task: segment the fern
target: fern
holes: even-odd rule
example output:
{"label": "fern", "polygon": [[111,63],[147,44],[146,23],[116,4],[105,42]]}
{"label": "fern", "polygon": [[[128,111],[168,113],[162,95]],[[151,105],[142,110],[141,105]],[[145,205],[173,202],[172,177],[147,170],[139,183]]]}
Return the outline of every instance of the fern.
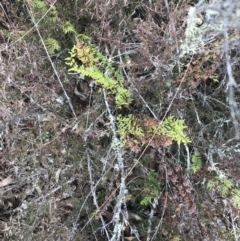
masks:
{"label": "fern", "polygon": [[155,133],[168,136],[169,137],[176,141],[178,144],[179,145],[181,143],[189,143],[191,142],[190,138],[186,136],[183,132],[183,130],[188,126],[185,126],[184,121],[185,120],[176,119],[172,116],[170,116],[164,120],[160,126],[160,128],[158,127],[154,128],[154,133]]}
{"label": "fern", "polygon": [[209,79],[216,83],[218,83],[219,82],[218,77],[219,79],[219,75],[215,73],[213,75],[212,73],[209,77]]}
{"label": "fern", "polygon": [[152,203],[152,199],[155,197],[150,196],[146,196],[141,200],[140,204],[144,206],[145,206]]}
{"label": "fern", "polygon": [[191,161],[192,161],[192,165],[191,167],[194,173],[195,173],[202,168],[202,161],[200,153],[198,151],[194,151],[194,153],[193,153]]}
{"label": "fern", "polygon": [[[131,95],[129,91],[124,87],[123,83],[123,79],[121,75],[116,71],[112,65],[107,59],[106,57],[101,54],[93,44],[86,43],[87,40],[89,40],[88,36],[81,34],[76,36],[77,42],[70,51],[69,54],[70,56],[65,59],[66,63],[69,67],[69,71],[81,74],[87,76],[91,78],[102,87],[106,89],[115,96],[115,100],[116,106],[120,109],[124,105],[129,105],[132,101]],[[67,25],[71,26],[69,23]]]}
{"label": "fern", "polygon": [[209,180],[207,186],[207,188],[212,188],[216,187],[220,188],[221,194],[223,198],[227,196],[227,195],[231,195],[232,197],[232,201],[234,205],[238,208],[240,208],[240,189],[234,187],[234,186],[233,182],[232,182],[225,177],[221,177],[217,176],[212,180]]}
{"label": "fern", "polygon": [[231,181],[226,178],[222,178],[222,177],[217,176],[213,179],[215,180],[209,180],[207,186],[209,188],[217,187],[220,188],[222,197],[226,197],[227,195],[231,193],[231,189],[235,186],[234,185]]}
{"label": "fern", "polygon": [[209,180],[207,184],[207,188],[209,188],[209,189],[214,187],[216,184],[213,180]]}
{"label": "fern", "polygon": [[[40,24],[39,22],[38,27],[40,31],[43,35],[44,42],[49,54],[53,54],[56,51],[60,49],[59,43],[56,39],[51,37],[54,32],[56,28],[56,22],[58,18],[58,12],[55,6],[52,6],[49,10],[48,7],[45,1],[41,0],[29,0],[27,1],[31,9],[33,15],[36,22],[40,20],[41,19]],[[41,17],[45,16],[44,17],[44,18]]]}
{"label": "fern", "polygon": [[[36,19],[40,19],[46,12],[48,7],[47,6],[45,2],[41,0],[28,0],[29,5],[31,5],[31,7],[34,13],[34,15]],[[57,10],[55,6],[52,6],[50,10],[46,16],[42,21],[43,24],[42,27],[50,27],[48,26],[50,22],[55,23],[57,19],[57,14],[58,14]]]}
{"label": "fern", "polygon": [[29,1],[29,3],[32,3],[32,7],[36,10],[43,10],[41,9],[45,10],[46,6],[45,2],[44,2],[40,0],[32,0],[34,1]]}
{"label": "fern", "polygon": [[233,196],[232,200],[233,198],[233,203],[236,207],[240,208],[240,190],[236,188],[235,187],[232,191]]}
{"label": "fern", "polygon": [[[83,34],[78,34],[76,39],[86,41],[90,39],[87,35]],[[90,45],[93,46],[94,48],[94,45]]]}
{"label": "fern", "polygon": [[220,187],[221,189],[221,193],[223,197],[227,197],[226,196],[230,191],[233,187],[234,186],[232,182],[229,180],[225,178],[221,178],[217,177],[217,178],[219,181]]}
{"label": "fern", "polygon": [[66,23],[65,21],[62,27],[64,34],[71,33],[76,33],[75,28],[71,23],[70,21],[66,21]]}
{"label": "fern", "polygon": [[44,41],[46,46],[46,47],[49,53],[49,54],[53,54],[55,51],[60,49],[60,47],[57,41],[58,40],[56,40],[52,38],[48,38]]}
{"label": "fern", "polygon": [[[131,135],[136,139],[131,139],[133,140],[140,139],[142,143],[144,142],[144,138],[139,138],[140,136],[144,136],[145,133],[151,133],[152,135],[155,134],[158,136],[162,136],[164,135],[169,137],[174,140],[176,140],[178,144],[183,143],[181,142],[186,143],[190,142],[190,139],[183,133],[183,129],[187,126],[184,125],[184,120],[177,120],[173,117],[171,116],[163,121],[159,128],[159,126],[154,127],[150,127],[144,126],[144,124],[142,120],[138,117],[134,116],[131,114],[126,117],[121,116],[123,115],[118,115],[117,119],[118,125],[118,133],[123,141],[130,137],[129,135]],[[123,103],[123,99],[124,93],[125,92],[121,93],[121,103]],[[126,99],[130,97],[126,95]],[[199,165],[202,163],[195,163]],[[200,165],[199,170],[201,167]]]}
{"label": "fern", "polygon": [[156,171],[151,171],[147,180],[146,179],[145,188],[145,196],[140,203],[142,205],[146,205],[151,204],[153,198],[154,198],[158,195],[161,190],[161,187],[157,179],[158,177],[158,173],[154,172]]}
{"label": "fern", "polygon": [[129,91],[125,88],[121,86],[118,86],[116,89],[115,98],[116,106],[119,108],[121,108],[122,105],[129,105],[132,101],[131,95]]}
{"label": "fern", "polygon": [[123,141],[126,139],[129,134],[136,136],[142,135],[144,134],[143,130],[139,125],[139,120],[136,118],[131,114],[126,117],[121,116],[123,115],[118,115],[117,118],[118,126],[118,130],[117,132],[120,136]]}

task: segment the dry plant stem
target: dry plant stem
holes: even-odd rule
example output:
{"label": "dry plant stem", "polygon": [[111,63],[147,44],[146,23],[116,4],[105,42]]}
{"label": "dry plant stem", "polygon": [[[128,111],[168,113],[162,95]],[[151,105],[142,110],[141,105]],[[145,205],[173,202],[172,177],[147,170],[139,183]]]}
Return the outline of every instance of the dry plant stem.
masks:
{"label": "dry plant stem", "polygon": [[189,171],[191,167],[190,156],[189,148],[188,147],[186,143],[184,144],[187,154],[187,171]]}
{"label": "dry plant stem", "polygon": [[[21,41],[24,38],[32,31],[35,29],[35,26],[33,27],[29,30],[22,36],[18,39],[12,43],[10,44],[6,47],[2,49],[0,49],[0,51],[6,50],[7,48],[12,46],[16,44],[16,43]],[[50,6],[49,8],[43,16],[37,21],[35,25],[38,25],[45,17],[50,11],[53,7],[56,4],[57,0],[55,0]],[[27,1],[25,1],[26,6],[28,5]]]}
{"label": "dry plant stem", "polygon": [[[111,112],[107,99],[106,95],[105,90],[103,90],[105,102],[109,116],[111,128],[113,133],[112,144],[110,148],[111,149],[113,149],[116,153],[116,154],[118,169],[121,175],[121,182],[104,203],[97,209],[96,213],[100,212],[100,211],[105,204],[109,201],[118,189],[119,189],[119,194],[117,198],[117,202],[115,208],[113,218],[114,223],[115,221],[114,232],[111,240],[113,241],[115,240],[119,240],[121,235],[120,225],[120,216],[122,203],[125,203],[124,198],[125,200],[125,193],[126,187],[125,180],[126,180],[124,168],[123,155],[123,151],[120,146],[120,141],[117,137],[117,135],[115,123],[115,119]],[[84,230],[87,225],[91,222],[95,215],[93,215],[84,226],[81,230],[82,231]]]}
{"label": "dry plant stem", "polygon": [[[90,106],[92,98],[92,94],[93,90],[91,85],[90,96],[88,104],[89,109],[90,107]],[[88,127],[89,119],[90,111],[88,108],[87,115],[86,126],[86,130]]]}
{"label": "dry plant stem", "polygon": [[[62,185],[61,186],[59,186],[54,189],[44,196],[42,196],[35,200],[35,202],[39,202],[40,200],[44,200],[49,196],[59,190],[62,189]],[[63,184],[64,185],[66,185],[71,183],[76,179],[73,178],[69,180]]]}
{"label": "dry plant stem", "polygon": [[[47,110],[45,110],[47,109],[35,101],[32,97],[32,96],[29,95],[25,93],[25,95],[32,101],[30,102],[36,105],[40,108],[41,108],[44,113],[49,112],[47,113],[51,113]],[[13,82],[15,81],[10,80],[10,77],[7,78],[9,78],[8,81],[12,81],[11,82],[15,87],[21,91],[21,88],[15,83]],[[40,113],[35,113],[38,114],[42,114]]]}
{"label": "dry plant stem", "polygon": [[[128,75],[124,67],[122,68],[124,73],[126,76],[128,81],[132,86],[139,96],[141,100],[142,100],[146,107],[154,117],[156,119],[158,119],[154,112],[151,109],[144,99],[141,95],[138,90],[135,86],[131,80],[131,79]],[[119,51],[121,50],[118,50],[118,54],[120,61],[120,62],[122,65],[123,67],[124,65],[122,59],[121,55],[122,56],[123,54]]]}
{"label": "dry plant stem", "polygon": [[[95,190],[96,190],[95,186],[93,185],[94,183],[92,175],[92,171],[91,160],[89,155],[89,151],[87,148],[87,155],[88,167],[88,171],[90,178],[90,184],[91,192],[93,199],[94,205],[96,206],[97,210],[99,210],[99,206],[98,204]],[[103,227],[104,230],[106,235],[107,235],[109,241],[110,238],[108,232],[108,230],[107,230],[102,216],[100,214],[100,217]]]}
{"label": "dry plant stem", "polygon": [[230,213],[231,220],[232,230],[233,228],[233,233],[235,240],[236,241],[240,240],[238,238],[238,237],[236,229],[236,221],[235,223],[236,217],[233,217],[233,215],[232,210],[228,213]]}
{"label": "dry plant stem", "polygon": [[75,118],[77,117],[72,104],[70,99],[61,81],[57,71],[54,65],[48,52],[45,44],[42,37],[36,22],[31,9],[29,9],[29,5],[28,7],[26,4],[29,15],[31,18],[37,31],[39,37],[46,53],[50,63],[56,76],[59,83],[63,91],[68,103],[73,114]]}
{"label": "dry plant stem", "polygon": [[120,218],[121,209],[122,204],[125,204],[125,195],[126,187],[125,180],[126,180],[124,168],[123,156],[124,152],[120,146],[121,143],[117,136],[117,131],[115,123],[115,119],[111,112],[107,99],[106,93],[105,90],[103,90],[105,102],[109,116],[111,128],[113,135],[111,147],[114,150],[116,150],[116,154],[118,169],[120,173],[121,177],[121,182],[119,185],[119,194],[117,198],[117,202],[115,206],[113,218],[114,223],[115,222],[113,234],[111,241],[120,240],[121,235],[122,231],[121,229]]}
{"label": "dry plant stem", "polygon": [[155,240],[154,239],[157,234],[159,229],[161,228],[164,215],[167,207],[168,191],[168,179],[167,170],[166,166],[164,166],[165,174],[166,175],[165,178],[166,187],[165,194],[165,199],[162,212],[161,218],[155,230],[155,232],[151,240]]}
{"label": "dry plant stem", "polygon": [[[175,93],[172,99],[164,116],[162,120],[163,120],[167,117],[166,116],[170,110],[173,103],[178,93],[186,75],[188,72],[190,65],[192,61],[192,57],[183,76]],[[149,144],[152,140],[156,134],[157,133],[154,133],[151,139],[142,152],[139,157],[140,158],[133,160],[135,161],[132,167],[127,174],[126,173],[125,179],[131,174],[133,170],[138,164],[140,160],[143,156],[147,149],[149,145]],[[96,211],[96,213],[98,213],[112,197],[115,193],[121,186],[122,182],[120,183],[112,193],[104,203],[100,206],[99,210]],[[91,221],[95,216],[96,215],[92,215],[92,216],[87,222],[81,230],[81,233],[85,228]],[[110,112],[110,110],[108,104],[106,100],[106,96],[104,94],[105,98],[105,102]]]}
{"label": "dry plant stem", "polygon": [[169,7],[168,0],[165,0],[165,4],[168,14],[169,12]]}
{"label": "dry plant stem", "polygon": [[8,15],[5,10],[1,2],[0,5],[0,6],[2,10],[8,21],[9,22],[10,22],[10,18],[9,20]]}
{"label": "dry plant stem", "polygon": [[33,179],[38,178],[36,177],[47,175],[47,173],[43,171],[39,171],[41,172],[34,174],[30,176],[25,180],[21,180],[21,182],[19,182],[10,186],[11,185],[5,186],[7,187],[2,187],[0,190],[0,194],[1,196],[10,191],[14,189],[19,188],[27,184],[31,183]]}
{"label": "dry plant stem", "polygon": [[151,210],[149,215],[148,222],[149,226],[148,224],[147,237],[147,241],[150,241],[150,236],[152,232],[152,221],[155,211],[156,206],[157,208],[158,202],[158,197],[155,197],[153,201]]}
{"label": "dry plant stem", "polygon": [[[78,213],[76,220],[73,225],[72,231],[69,239],[70,241],[73,240],[75,231],[77,230],[78,226],[78,224],[77,223],[80,217],[81,211],[82,213],[83,208],[85,205],[88,199],[91,195],[91,192],[89,192],[81,206],[81,208]],[[94,214],[84,226],[81,230],[81,231],[85,229],[83,228],[87,227],[85,226],[88,225],[91,220],[92,220],[94,216]],[[93,188],[94,191],[100,182],[101,180],[101,179],[99,179]],[[102,206],[98,209],[100,210]]]}
{"label": "dry plant stem", "polygon": [[[240,91],[236,82],[233,76],[232,71],[230,60],[229,51],[229,47],[227,31],[227,25],[226,27],[225,25],[224,37],[225,41],[224,42],[225,53],[227,72],[229,80],[227,85],[228,91],[228,99],[231,111],[231,115],[232,119],[236,134],[236,139],[238,140],[240,137],[237,117],[240,115],[238,107],[234,97],[234,87],[239,91]],[[226,21],[225,24],[226,25]]]}

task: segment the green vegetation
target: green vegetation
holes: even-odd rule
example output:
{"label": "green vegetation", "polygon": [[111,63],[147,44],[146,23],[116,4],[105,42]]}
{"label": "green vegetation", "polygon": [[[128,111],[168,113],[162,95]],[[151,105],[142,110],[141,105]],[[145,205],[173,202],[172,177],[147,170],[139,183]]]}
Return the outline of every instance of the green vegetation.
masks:
{"label": "green vegetation", "polygon": [[161,127],[155,127],[153,128],[153,132],[159,135],[165,135],[171,138],[175,141],[176,141],[178,145],[181,143],[189,143],[191,142],[189,137],[186,136],[183,131],[187,126],[184,124],[184,120],[177,120],[174,116],[170,116],[163,120],[163,121],[160,126]]}
{"label": "green vegetation", "polygon": [[207,186],[209,188],[220,188],[221,194],[223,198],[225,198],[229,195],[233,196],[232,197],[233,202],[235,206],[239,208],[240,206],[240,189],[234,187],[234,183],[225,177],[216,176],[213,180],[209,180]]}
{"label": "green vegetation", "polygon": [[125,140],[127,139],[129,135],[137,136],[141,136],[144,135],[144,131],[142,127],[140,125],[140,119],[135,117],[131,114],[130,114],[126,117],[121,116],[123,115],[118,115],[117,118],[118,127],[118,131],[117,131],[124,145]]}
{"label": "green vegetation", "polygon": [[55,39],[51,38],[47,38],[45,41],[45,44],[47,49],[49,53],[49,54],[53,54],[54,52],[59,50],[60,48],[59,44],[58,43]]}
{"label": "green vegetation", "polygon": [[65,22],[63,30],[66,33],[71,32],[75,33],[76,43],[73,47],[69,53],[70,57],[66,58],[66,63],[69,67],[69,72],[77,73],[92,78],[99,85],[107,90],[115,96],[115,102],[117,107],[120,108],[124,105],[129,105],[132,101],[131,95],[129,91],[124,87],[123,83],[123,79],[121,75],[115,69],[105,56],[101,54],[93,44],[89,44],[85,41],[89,39],[89,37],[83,34],[78,35],[74,30],[73,24],[72,26],[70,22]]}
{"label": "green vegetation", "polygon": [[145,184],[145,190],[144,197],[141,201],[140,204],[143,205],[148,205],[152,203],[152,200],[158,196],[161,190],[160,184],[159,183],[157,179],[158,179],[158,174],[156,172],[152,171],[150,172]]}
{"label": "green vegetation", "polygon": [[191,167],[193,171],[193,173],[195,173],[201,169],[202,167],[202,160],[200,152],[199,152],[196,150],[195,150],[191,158],[192,163]]}
{"label": "green vegetation", "polygon": [[191,142],[189,138],[185,135],[183,131],[186,127],[184,123],[184,120],[177,120],[172,116],[167,117],[163,122],[158,125],[152,126],[147,126],[146,127],[147,123],[144,124],[140,118],[131,114],[123,118],[123,116],[118,114],[117,119],[118,127],[118,131],[117,131],[120,136],[122,141],[124,145],[126,141],[131,135],[132,135],[136,137],[140,136],[144,136],[144,133],[151,133],[154,135],[160,136],[164,135],[169,137],[173,140],[177,142],[178,146],[181,143],[189,143]]}

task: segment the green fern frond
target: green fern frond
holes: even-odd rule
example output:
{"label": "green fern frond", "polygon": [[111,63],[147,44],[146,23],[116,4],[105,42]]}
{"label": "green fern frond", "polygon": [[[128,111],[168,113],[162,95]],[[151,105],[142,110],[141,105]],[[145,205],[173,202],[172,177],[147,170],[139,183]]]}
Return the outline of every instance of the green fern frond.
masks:
{"label": "green fern frond", "polygon": [[217,183],[212,180],[209,180],[207,184],[207,188],[209,188],[209,189],[214,187],[216,184]]}
{"label": "green fern frond", "polygon": [[232,201],[234,205],[238,208],[240,208],[240,189],[234,187],[234,183],[226,178],[224,177],[225,178],[217,176],[212,180],[209,180],[207,186],[207,188],[213,188],[217,187],[220,189],[221,193],[221,195],[223,198],[227,196],[227,195],[231,195],[232,197]]}
{"label": "green fern frond", "polygon": [[48,51],[49,54],[53,54],[55,51],[60,49],[60,47],[57,41],[58,40],[56,40],[52,38],[47,38],[44,42]]}
{"label": "green fern frond", "polygon": [[111,94],[115,96],[115,101],[116,105],[119,109],[125,105],[129,105],[132,101],[131,95],[129,91],[124,87],[123,82],[123,78],[114,68],[107,58],[101,54],[93,44],[89,44],[85,42],[89,38],[85,35],[81,34],[77,36],[77,44],[73,46],[69,53],[70,56],[65,59],[66,63],[69,67],[69,71],[81,74],[85,76],[91,77],[94,81],[102,87],[108,90]]}
{"label": "green fern frond", "polygon": [[[48,9],[48,8],[45,2],[41,0],[32,0],[30,4],[34,13],[34,15],[37,19],[42,17],[46,12]],[[50,22],[55,23],[57,19],[58,12],[55,6],[52,6],[45,18],[42,21],[43,25],[46,27]]]}
{"label": "green fern frond", "polygon": [[157,179],[158,177],[158,173],[154,172],[156,171],[151,171],[145,184],[145,196],[140,203],[142,205],[146,205],[151,204],[152,200],[158,195],[161,190],[161,187]]}
{"label": "green fern frond", "polygon": [[[143,130],[141,126],[142,126],[142,120],[137,117],[130,114],[128,116],[124,117],[122,115],[118,115],[117,119],[118,125],[118,134],[122,137],[120,138],[125,139],[129,134],[135,136],[136,138],[142,135],[146,132],[147,133],[155,134],[160,136],[165,135],[178,142],[178,144],[183,143],[181,142],[186,143],[190,142],[190,140],[183,132],[183,128],[185,128],[184,121],[185,120],[177,120],[173,117],[171,116],[164,121],[159,128],[159,126],[153,127],[147,127]],[[131,98],[128,94],[128,92],[124,93],[124,88],[120,94],[120,99],[119,101],[121,104],[127,102],[132,99]],[[194,170],[196,171],[200,169],[202,164],[201,163],[201,159],[196,161],[197,155],[193,158],[194,166]],[[117,92],[115,98],[117,98],[118,94]],[[123,98],[124,96],[126,99],[125,101]],[[120,89],[122,88],[118,88],[118,90]]]}
{"label": "green fern frond", "polygon": [[118,115],[117,117],[118,129],[117,133],[119,134],[122,140],[125,140],[126,138],[129,134],[133,135],[140,136],[144,134],[143,130],[140,126],[139,123],[139,119],[138,119],[131,114],[126,117],[121,116],[123,115]]}
{"label": "green fern frond", "polygon": [[192,163],[192,166],[191,167],[194,173],[195,173],[202,168],[202,163],[201,154],[197,151],[195,150],[193,154],[191,159]]}
{"label": "green fern frond", "polygon": [[131,97],[131,95],[129,91],[125,88],[121,86],[120,86],[116,88],[116,92],[115,99],[116,105],[119,109],[123,106],[125,105],[129,105],[133,100]]}
{"label": "green fern frond", "polygon": [[190,138],[186,135],[184,134],[183,130],[187,127],[184,123],[184,120],[177,119],[176,120],[174,116],[169,116],[162,122],[160,128],[158,127],[157,126],[154,130],[154,132],[158,134],[165,135],[176,141],[178,144],[179,145],[181,143],[189,143],[191,142]]}
{"label": "green fern frond", "polygon": [[223,197],[227,197],[226,196],[234,186],[234,184],[229,180],[225,178],[221,178],[217,177],[216,179],[218,180],[220,185],[221,191],[221,193]]}
{"label": "green fern frond", "polygon": [[217,187],[220,188],[222,197],[226,197],[227,195],[231,193],[231,191],[234,186],[234,185],[231,181],[226,178],[222,178],[222,177],[217,176],[213,179],[215,180],[209,180],[207,186],[209,188]]}
{"label": "green fern frond", "polygon": [[152,202],[153,197],[150,196],[145,196],[141,201],[140,203],[143,207],[144,206],[151,204]]}
{"label": "green fern frond", "polygon": [[80,40],[85,41],[90,39],[87,35],[83,34],[78,34],[77,36],[77,40]]}
{"label": "green fern frond", "polygon": [[236,188],[235,187],[232,191],[233,199],[232,197],[233,203],[236,207],[240,208],[240,190]]}
{"label": "green fern frond", "polygon": [[34,0],[33,2],[32,0],[32,5],[33,9],[37,10],[41,10],[46,8],[46,6],[45,2],[44,2],[40,0]]}
{"label": "green fern frond", "polygon": [[71,23],[70,21],[66,21],[66,23],[65,21],[62,27],[64,34],[71,33],[76,33],[75,28]]}

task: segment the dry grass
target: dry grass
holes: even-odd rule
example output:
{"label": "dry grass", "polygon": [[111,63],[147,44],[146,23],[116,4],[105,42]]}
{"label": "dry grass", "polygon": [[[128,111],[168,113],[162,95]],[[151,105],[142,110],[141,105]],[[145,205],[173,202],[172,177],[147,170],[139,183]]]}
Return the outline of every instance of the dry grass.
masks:
{"label": "dry grass", "polygon": [[[207,182],[223,172],[228,179],[232,181],[235,188],[239,187],[238,167],[239,147],[237,137],[239,112],[238,105],[239,100],[238,83],[239,63],[238,37],[234,39],[227,39],[227,33],[232,31],[231,27],[232,19],[227,17],[235,12],[220,2],[197,6],[198,13],[204,17],[205,10],[211,7],[222,13],[225,6],[226,16],[218,15],[215,20],[221,19],[227,25],[223,32],[212,32],[213,40],[222,46],[213,50],[211,54],[206,54],[212,43],[208,38],[210,33],[202,31],[205,55],[198,53],[183,53],[188,10],[195,1],[77,1],[65,3],[58,1],[45,1],[44,8],[33,7],[36,1],[3,1],[0,5],[0,192],[0,239],[9,241],[22,240],[67,240],[71,241],[86,240],[239,240],[239,209],[233,205],[230,192],[223,198],[220,185],[208,190]],[[88,84],[88,80],[84,80],[90,98],[83,100],[74,92],[76,88],[81,92],[83,87],[79,83],[79,76],[68,73],[64,61],[73,42],[72,36],[63,34],[61,27],[66,20],[71,20],[79,32],[87,34],[103,54],[107,56],[124,77],[126,81],[125,86],[133,93],[134,101],[131,106],[118,110],[109,100],[108,94],[98,86],[91,89]],[[167,113],[184,119],[188,127],[187,132],[193,142],[189,145],[178,145],[174,143],[168,147],[149,147],[143,146],[138,154],[122,147],[118,138],[115,118],[118,113],[153,117],[162,120]],[[196,149],[201,153],[203,168],[194,174],[190,169],[190,157]],[[48,36],[55,38],[61,46],[61,50],[50,56],[43,41]],[[141,200],[153,194],[152,204],[142,205]],[[58,17],[50,24],[52,11],[55,4]],[[219,36],[225,36],[225,41],[219,42]],[[240,8],[237,1],[232,1],[236,8]],[[238,31],[238,24],[233,30]],[[217,165],[217,169],[209,170]],[[239,17],[237,11],[235,17]]]}

